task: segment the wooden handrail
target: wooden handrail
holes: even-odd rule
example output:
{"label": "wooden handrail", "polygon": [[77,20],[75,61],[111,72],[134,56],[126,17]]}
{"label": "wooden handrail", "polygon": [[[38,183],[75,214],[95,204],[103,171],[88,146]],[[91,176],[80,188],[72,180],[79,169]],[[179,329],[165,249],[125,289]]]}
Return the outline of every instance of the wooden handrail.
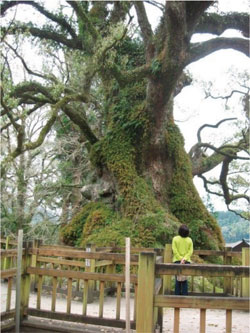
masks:
{"label": "wooden handrail", "polygon": [[9,269],[1,271],[1,278],[3,279],[7,279],[7,278],[16,276],[17,270],[16,268],[13,268]]}
{"label": "wooden handrail", "polygon": [[[66,257],[75,258],[89,259],[110,260],[125,262],[125,254],[115,253],[106,253],[90,252],[75,250],[62,249],[64,250],[55,249],[33,248],[32,248],[30,249],[29,250],[29,254],[37,255]],[[138,261],[138,255],[131,255],[131,262],[137,263]]]}
{"label": "wooden handrail", "polygon": [[208,265],[192,264],[188,265],[172,264],[156,264],[155,270],[156,274],[161,275],[182,275],[198,276],[221,277],[249,277],[249,266],[242,266],[220,265]]}
{"label": "wooden handrail", "polygon": [[249,310],[249,298],[224,297],[218,297],[196,296],[185,296],[156,295],[154,298],[154,306],[159,307],[187,308],[213,309],[218,309]]}
{"label": "wooden handrail", "polygon": [[225,254],[225,252],[228,257],[241,257],[241,252],[231,251],[226,251],[228,252],[223,251],[211,250],[195,250],[194,249],[193,254],[207,256],[224,256]]}
{"label": "wooden handrail", "polygon": [[[61,277],[75,279],[89,280],[100,281],[121,282],[125,282],[125,276],[120,274],[113,274],[93,273],[76,271],[66,270],[62,270],[50,269],[40,268],[28,267],[27,272],[27,273],[32,274],[49,276],[56,277]],[[132,274],[130,278],[132,284],[133,283],[137,283],[137,276]]]}
{"label": "wooden handrail", "polygon": [[[13,240],[9,240],[9,244],[12,245],[17,245],[17,241]],[[0,243],[5,244],[6,244],[7,240],[2,238],[0,238]]]}
{"label": "wooden handrail", "polygon": [[1,249],[0,252],[0,256],[3,257],[13,257],[17,256],[17,249],[11,249],[5,250]]}

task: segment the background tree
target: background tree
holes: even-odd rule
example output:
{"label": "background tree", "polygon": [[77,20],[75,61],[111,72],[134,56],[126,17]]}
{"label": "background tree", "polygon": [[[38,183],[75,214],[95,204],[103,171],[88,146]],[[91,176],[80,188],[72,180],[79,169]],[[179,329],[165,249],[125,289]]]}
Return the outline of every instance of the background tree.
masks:
{"label": "background tree", "polygon": [[[162,14],[157,30],[153,31],[148,19],[144,2],[103,2],[71,1],[61,2],[56,12],[50,10],[47,3],[19,1],[2,1],[2,15],[26,4],[46,19],[44,24],[35,24],[26,20],[19,22],[15,19],[3,27],[3,38],[13,45],[22,37],[41,43],[47,62],[45,70],[42,74],[30,69],[22,57],[23,66],[36,80],[24,80],[5,89],[2,100],[6,115],[12,114],[22,104],[30,105],[28,113],[35,112],[45,105],[48,110],[48,120],[35,142],[24,143],[18,117],[15,129],[19,136],[17,147],[3,161],[3,171],[18,156],[42,143],[46,135],[58,119],[67,116],[86,142],[87,155],[97,176],[93,180],[91,203],[86,204],[82,209],[62,231],[64,241],[73,244],[84,244],[90,241],[102,244],[113,242],[122,243],[125,236],[130,235],[134,245],[152,246],[169,241],[175,232],[179,223],[184,221],[191,227],[196,247],[219,248],[223,243],[222,235],[216,221],[205,208],[192,181],[194,173],[190,159],[184,148],[184,140],[174,120],[173,98],[188,81],[183,73],[186,66],[218,50],[231,48],[248,55],[248,41],[244,38],[226,38],[217,36],[204,42],[191,43],[192,34],[208,32],[218,35],[228,28],[238,29],[248,36],[248,15],[243,13],[218,14],[205,11],[214,3],[205,1],[195,2],[179,2],[167,1],[161,6]],[[52,70],[53,62],[47,57],[56,51],[61,59],[64,55],[66,65],[71,64],[67,76]],[[134,25],[130,10],[133,6],[136,12],[138,27]],[[91,122],[91,109],[99,120],[97,125]],[[225,157],[224,147],[215,152]],[[243,146],[232,152],[237,155]],[[9,105],[14,98],[15,105]],[[88,192],[85,186],[83,196]]]}
{"label": "background tree", "polygon": [[[221,119],[217,124],[203,124],[199,129],[197,133],[197,139],[198,143],[193,146],[189,152],[193,167],[193,175],[201,178],[208,193],[215,195],[224,199],[228,209],[244,218],[249,219],[247,211],[240,212],[236,207],[240,200],[244,205],[249,203],[248,189],[249,185],[248,177],[245,176],[249,171],[249,92],[249,88],[247,83],[249,80],[249,76],[247,72],[240,73],[235,73],[231,70],[230,76],[231,81],[227,88],[229,94],[225,95],[219,95],[214,90],[212,82],[207,83],[210,86],[205,89],[206,98],[217,99],[224,101],[225,110],[229,111],[236,106],[238,117]],[[223,135],[220,146],[218,143],[218,136],[208,137],[210,141],[205,143],[202,138],[203,130],[210,129],[211,134],[217,131],[220,126],[225,124],[226,122],[230,124],[229,130],[227,131],[227,135]],[[220,166],[221,170],[218,177],[213,176],[207,177],[206,173],[215,168],[216,166]],[[230,87],[234,80],[234,89]],[[237,96],[237,101],[232,99]]]}

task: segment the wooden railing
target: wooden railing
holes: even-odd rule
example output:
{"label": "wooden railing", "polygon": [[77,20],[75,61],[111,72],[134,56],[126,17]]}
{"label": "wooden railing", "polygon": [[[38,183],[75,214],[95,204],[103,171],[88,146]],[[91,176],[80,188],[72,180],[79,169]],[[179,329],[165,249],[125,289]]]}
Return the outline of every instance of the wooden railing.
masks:
{"label": "wooden railing", "polygon": [[[125,280],[123,268],[125,260],[124,248],[111,247],[107,248],[99,248],[94,246],[88,247],[86,251],[65,246],[55,246],[43,245],[38,241],[34,241],[32,246],[23,249],[23,267],[21,287],[21,319],[31,316],[113,327],[125,328],[125,320],[121,318],[121,303],[123,287]],[[134,306],[131,326],[138,332],[153,332],[157,326],[162,329],[163,307],[174,307],[174,323],[173,332],[179,332],[179,326],[180,308],[200,308],[200,332],[205,332],[206,316],[206,309],[226,309],[225,332],[231,332],[232,322],[232,311],[238,309],[249,310],[249,249],[244,249],[242,253],[242,262],[244,266],[195,264],[187,265],[171,264],[172,254],[170,245],[166,245],[165,249],[145,249],[141,248],[131,249],[131,289],[134,293]],[[224,297],[214,295],[201,297],[194,294],[190,296],[172,296],[172,277],[179,274],[186,275],[190,277],[213,278],[224,278]],[[8,280],[8,290],[6,304],[6,310],[2,315],[2,321],[15,316],[15,309],[10,307],[12,294],[11,288],[16,272],[16,267],[9,267],[1,272],[3,278]],[[111,289],[116,296],[114,318],[108,318],[104,316],[105,300],[105,293]],[[230,251],[212,251],[198,250],[195,254],[206,255],[220,255],[227,259],[240,254]],[[50,309],[41,309],[42,291],[47,288],[51,291],[51,304]],[[57,311],[57,293],[64,291],[67,296],[65,313]],[[82,314],[72,313],[72,300],[75,294],[81,295],[82,303]],[[241,297],[232,297],[231,283],[234,278],[242,281]],[[95,296],[99,298],[99,308],[96,317],[89,313],[88,309]],[[17,249],[1,250],[1,258],[12,258],[13,264],[17,254]],[[32,287],[36,292],[36,304],[33,308],[29,306],[29,298]],[[113,250],[122,253],[112,253]]]}
{"label": "wooden railing", "polygon": [[[180,308],[193,308],[200,309],[200,332],[204,333],[206,325],[206,309],[226,309],[226,332],[229,333],[232,329],[232,310],[249,310],[249,284],[249,261],[248,266],[214,265],[203,265],[193,264],[189,265],[167,264],[155,264],[155,253],[140,253],[139,258],[138,287],[138,304],[136,322],[136,330],[138,333],[153,332],[157,324],[161,332],[162,326],[162,308],[167,307],[174,307],[174,322],[173,333],[179,333]],[[180,274],[194,276],[205,276],[232,278],[237,277],[243,278],[245,282],[243,292],[245,297],[234,297],[178,296],[155,294],[154,292],[155,276],[165,277]],[[249,249],[244,249],[245,256],[249,256]]]}
{"label": "wooden railing", "polygon": [[[13,293],[12,293],[14,277],[15,279],[17,272],[16,264],[17,250],[18,249],[11,249],[9,250],[1,250],[0,257],[1,255],[1,279],[3,279],[8,282],[7,283],[7,293],[6,298],[5,307],[4,311],[1,312],[1,329],[7,329],[13,326],[14,324],[15,310],[15,306],[12,306],[11,301],[13,298]],[[2,323],[6,322],[6,324]],[[3,294],[2,297],[3,299]]]}

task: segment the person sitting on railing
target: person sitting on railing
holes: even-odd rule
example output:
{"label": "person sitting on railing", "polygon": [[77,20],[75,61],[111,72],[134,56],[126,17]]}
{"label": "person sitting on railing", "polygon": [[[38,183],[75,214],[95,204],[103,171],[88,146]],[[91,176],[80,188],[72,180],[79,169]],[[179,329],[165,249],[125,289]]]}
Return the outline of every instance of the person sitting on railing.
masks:
{"label": "person sitting on railing", "polygon": [[[191,260],[191,256],[193,252],[193,244],[192,240],[189,236],[189,228],[184,224],[182,224],[179,229],[178,234],[179,232],[179,235],[174,237],[172,241],[173,258],[173,262],[175,263],[182,264],[190,264]],[[175,288],[175,295],[188,295],[188,284],[187,277],[182,275],[176,277]]]}

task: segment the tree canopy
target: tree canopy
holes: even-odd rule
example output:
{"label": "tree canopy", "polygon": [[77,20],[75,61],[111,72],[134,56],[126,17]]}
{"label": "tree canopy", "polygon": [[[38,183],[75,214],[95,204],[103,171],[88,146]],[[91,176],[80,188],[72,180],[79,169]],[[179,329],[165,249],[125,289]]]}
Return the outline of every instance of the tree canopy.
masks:
{"label": "tree canopy", "polygon": [[[202,141],[202,130],[206,127],[218,127],[228,119],[222,119],[218,124],[204,124],[197,133],[197,142],[187,155],[184,148],[184,139],[174,119],[173,100],[191,80],[184,70],[188,65],[221,49],[233,49],[249,56],[249,26],[247,13],[221,13],[213,11],[213,1],[113,1],[60,1],[53,10],[48,1],[1,1],[1,12],[4,24],[2,28],[3,58],[1,94],[2,134],[8,148],[4,150],[2,165],[3,186],[9,186],[8,179],[16,160],[28,154],[40,154],[40,148],[51,133],[57,146],[52,158],[58,162],[57,173],[67,191],[54,191],[60,200],[63,241],[72,244],[83,245],[90,241],[102,244],[114,242],[123,243],[123,236],[130,235],[133,243],[146,246],[164,243],[172,238],[180,222],[186,222],[193,232],[195,244],[200,247],[219,248],[223,243],[221,232],[215,220],[206,210],[193,184],[192,178],[199,175],[207,188],[211,181],[205,178],[204,174],[221,164],[220,178],[214,181],[219,188],[217,195],[223,196],[227,205],[239,199],[250,202],[243,183],[238,177],[238,186],[231,187],[229,174],[234,162],[248,160],[249,132],[247,126],[241,128],[241,133],[231,141],[217,146]],[[28,194],[27,176],[23,175],[17,182],[19,186],[19,207],[25,212],[25,198]],[[156,29],[152,29],[145,5],[159,7],[159,23]],[[35,115],[43,115],[42,121],[37,123],[35,136],[29,136],[29,118]],[[193,34],[213,34],[212,38],[201,42],[192,42]],[[220,35],[227,29],[238,29],[242,37],[224,37]],[[249,113],[248,91],[246,88],[242,102],[247,117]],[[43,63],[37,65],[33,56],[33,48],[39,51]],[[52,176],[50,184],[43,185],[44,190],[53,184],[57,188]],[[20,170],[28,170],[23,164]],[[28,53],[24,46],[31,48]]]}

